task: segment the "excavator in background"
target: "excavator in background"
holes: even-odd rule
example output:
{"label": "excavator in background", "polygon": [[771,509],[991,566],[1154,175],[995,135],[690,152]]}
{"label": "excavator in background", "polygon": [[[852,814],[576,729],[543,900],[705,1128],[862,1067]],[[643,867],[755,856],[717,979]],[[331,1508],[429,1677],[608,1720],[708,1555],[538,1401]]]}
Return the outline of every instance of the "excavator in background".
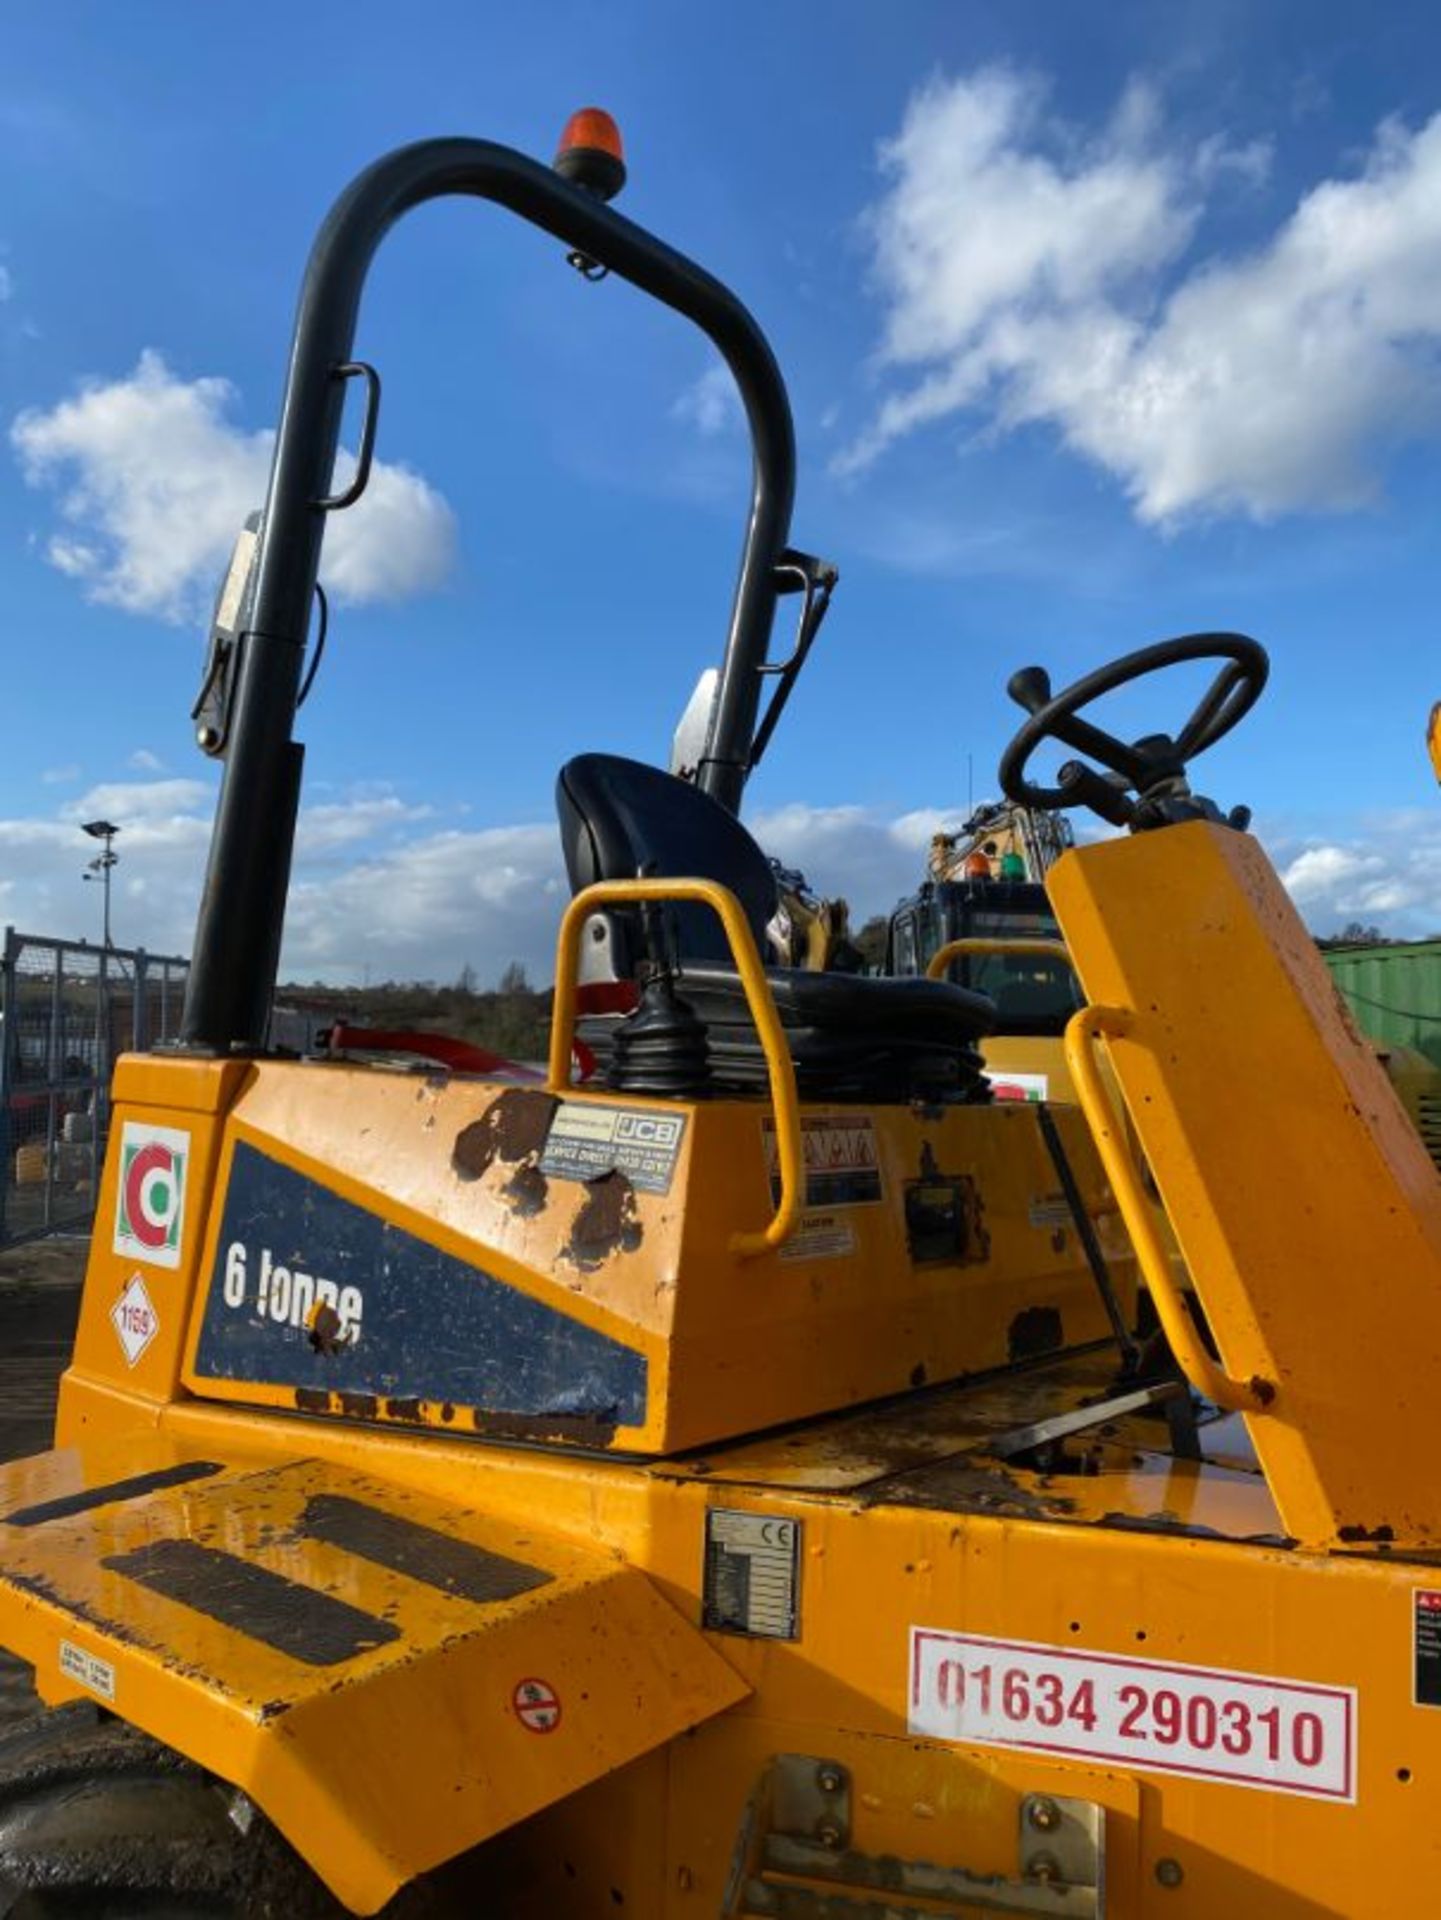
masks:
{"label": "excavator in background", "polygon": [[930,975],[988,994],[997,1008],[995,1027],[981,1047],[997,1099],[1073,1100],[1075,1096],[1060,1042],[1068,1021],[1080,1005],[1080,991],[1044,886],[1046,873],[1075,842],[1069,820],[1002,800],[982,803],[956,832],[935,834],[928,852],[926,876],[917,892],[897,905],[888,924],[884,971],[895,976]]}
{"label": "excavator in background", "polygon": [[960,828],[953,833],[937,832],[929,847],[926,879],[934,884],[954,883],[961,880],[1042,882],[1051,867],[1075,841],[1069,821],[1060,816],[1041,814],[1004,800],[986,802],[972,811]]}
{"label": "excavator in background", "polygon": [[[1087,807],[1126,832],[1061,854],[1045,886],[1084,996],[1064,1035],[1077,1104],[994,1101],[977,1055],[995,1007],[954,983],[765,967],[776,874],[740,820],[795,479],[789,401],[763,333],[727,288],[605,205],[624,175],[613,124],[585,114],[552,169],[479,139],[427,141],[384,157],[346,189],[319,234],[305,280],[266,507],[223,613],[200,731],[225,766],[179,1046],[121,1062],[79,1327],[50,1452],[0,1468],[0,1644],[32,1663],[49,1714],[0,1741],[0,1916],[481,1914],[520,1920],[971,1920],[979,1913],[1079,1920],[1385,1920],[1430,1908],[1441,1867],[1441,1508],[1432,1455],[1441,1370],[1441,1187],[1240,809],[1195,791],[1191,765],[1245,717],[1267,680],[1266,654],[1244,635],[1202,633],[1144,648],[1057,692],[1036,667],[1011,682],[1025,717],[1000,766],[1007,799],[1042,816]],[[556,797],[572,897],[558,928],[554,1029],[545,1084],[273,1056],[265,1046],[301,784],[296,699],[326,517],[358,497],[331,480],[346,381],[371,393],[358,480],[368,470],[379,378],[352,354],[357,307],[374,247],[408,208],[456,192],[498,202],[556,237],[588,277],[624,277],[700,325],[734,372],[753,435],[753,494],[731,622],[694,781],[601,752],[565,764]],[[1184,725],[1127,742],[1082,717],[1102,693],[1199,660],[1216,676]],[[1164,1330],[1170,1365],[1137,1369],[1134,1264],[1095,1260],[1081,1223],[1113,1193]],[[1178,1294],[1121,1121],[1122,1103],[1172,1219],[1209,1324],[1209,1345]],[[576,1083],[571,1042],[587,986],[630,993],[596,1077]],[[1061,1142],[1076,1202],[1053,1208],[1046,1123]],[[1046,786],[1032,764],[1051,742],[1076,754]]]}
{"label": "excavator in background", "polygon": [[[933,837],[921,887],[894,908],[887,927],[884,972],[901,976],[930,975],[985,993],[997,1004],[996,1024],[981,1048],[997,1099],[1075,1099],[1062,1041],[1069,1020],[1080,1004],[1078,981],[1060,939],[1058,925],[1043,883],[1052,866],[1074,843],[1069,823],[1002,799],[977,807],[957,832]],[[1441,1070],[1420,1051],[1374,1034],[1375,1051],[1412,1122],[1441,1171]],[[1351,1005],[1361,1031],[1369,1031],[1366,1006]],[[1437,706],[1427,738],[1438,741]]]}

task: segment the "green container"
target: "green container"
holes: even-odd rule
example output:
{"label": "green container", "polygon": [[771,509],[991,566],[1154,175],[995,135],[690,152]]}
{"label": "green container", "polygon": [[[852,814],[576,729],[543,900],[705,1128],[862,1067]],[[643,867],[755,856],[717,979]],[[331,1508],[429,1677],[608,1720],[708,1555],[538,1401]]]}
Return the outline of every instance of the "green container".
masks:
{"label": "green container", "polygon": [[1409,1048],[1424,1056],[1441,1071],[1441,939],[1401,944],[1352,946],[1327,950],[1322,954],[1361,1031],[1382,1045]]}

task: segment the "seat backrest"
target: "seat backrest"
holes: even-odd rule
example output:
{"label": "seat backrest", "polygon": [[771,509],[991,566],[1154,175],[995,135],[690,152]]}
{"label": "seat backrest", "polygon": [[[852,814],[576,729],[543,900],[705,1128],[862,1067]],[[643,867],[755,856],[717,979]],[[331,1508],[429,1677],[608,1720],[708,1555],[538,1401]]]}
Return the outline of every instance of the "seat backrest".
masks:
{"label": "seat backrest", "polygon": [[[696,787],[650,765],[612,755],[589,754],[568,761],[558,776],[556,797],[565,862],[573,893],[600,880],[629,879],[645,874],[660,878],[699,877],[722,883],[737,896],[764,958],[767,924],[776,910],[778,893],[769,860],[741,822],[724,807]],[[682,960],[730,964],[729,946],[716,916],[703,906],[681,904],[667,911]],[[618,935],[614,958],[617,973],[632,974],[643,953],[633,914],[610,916]]]}

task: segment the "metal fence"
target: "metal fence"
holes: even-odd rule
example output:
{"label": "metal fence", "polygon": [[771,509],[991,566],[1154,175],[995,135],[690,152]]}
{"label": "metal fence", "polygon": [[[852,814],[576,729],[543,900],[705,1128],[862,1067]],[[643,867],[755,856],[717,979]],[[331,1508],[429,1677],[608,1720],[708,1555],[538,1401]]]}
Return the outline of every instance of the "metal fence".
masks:
{"label": "metal fence", "polygon": [[0,962],[0,1245],[63,1228],[84,1229],[92,1215],[108,1125],[110,1073],[118,1053],[145,1051],[175,1037],[180,1024],[187,960],[24,935],[7,927]]}

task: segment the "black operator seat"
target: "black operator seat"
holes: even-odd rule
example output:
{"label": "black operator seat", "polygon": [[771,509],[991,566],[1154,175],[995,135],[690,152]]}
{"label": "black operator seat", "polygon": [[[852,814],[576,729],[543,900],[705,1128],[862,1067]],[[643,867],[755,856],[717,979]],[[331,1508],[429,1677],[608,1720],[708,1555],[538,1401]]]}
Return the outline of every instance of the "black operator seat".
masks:
{"label": "black operator seat", "polygon": [[[767,974],[805,1099],[889,1101],[918,1099],[985,1100],[990,1096],[976,1045],[994,1024],[995,1007],[987,996],[946,983],[767,967]],[[770,861],[741,822],[710,796],[665,771],[618,756],[591,754],[569,761],[557,781],[557,805],[568,877],[574,893],[602,879],[700,877],[722,884],[737,896],[763,959],[768,951],[766,929],[779,901]],[[706,1027],[712,1081],[717,1091],[764,1093],[767,1083],[764,1058],[719,919],[707,906],[685,903],[666,907],[668,956],[677,960],[676,988]],[[622,910],[596,916],[583,950],[582,983],[634,980],[646,957],[638,912]],[[588,1018],[581,1032],[607,1069],[615,1020]]]}

